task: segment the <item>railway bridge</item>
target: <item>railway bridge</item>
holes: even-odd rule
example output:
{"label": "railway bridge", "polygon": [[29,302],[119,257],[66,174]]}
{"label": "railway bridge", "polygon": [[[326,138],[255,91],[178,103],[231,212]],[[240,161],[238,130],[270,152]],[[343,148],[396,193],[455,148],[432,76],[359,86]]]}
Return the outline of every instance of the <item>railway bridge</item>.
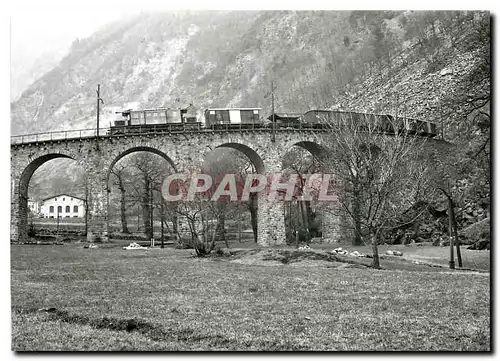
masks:
{"label": "railway bridge", "polygon": [[[102,135],[97,138],[95,129],[86,130],[66,131],[18,136],[11,137],[11,242],[18,242],[27,239],[27,217],[28,185],[31,177],[37,168],[47,161],[58,158],[69,158],[74,160],[85,170],[88,188],[88,241],[108,240],[107,218],[108,182],[112,167],[125,155],[138,151],[148,151],[159,155],[168,161],[176,172],[200,169],[208,153],[219,147],[230,147],[243,152],[251,161],[259,173],[273,173],[281,171],[282,161],[286,153],[295,146],[302,147],[320,158],[328,133],[319,130],[303,129],[281,129],[275,133],[275,141],[271,140],[272,135],[270,129],[248,130],[238,129],[216,130],[205,129],[164,133],[131,134],[119,136],[115,135]],[[258,243],[262,245],[277,245],[285,243],[285,230],[283,204],[279,202],[270,203],[263,197],[258,198]],[[326,212],[323,221],[323,237],[331,242],[339,237],[339,220],[330,212]],[[336,170],[328,170],[330,174]]]}

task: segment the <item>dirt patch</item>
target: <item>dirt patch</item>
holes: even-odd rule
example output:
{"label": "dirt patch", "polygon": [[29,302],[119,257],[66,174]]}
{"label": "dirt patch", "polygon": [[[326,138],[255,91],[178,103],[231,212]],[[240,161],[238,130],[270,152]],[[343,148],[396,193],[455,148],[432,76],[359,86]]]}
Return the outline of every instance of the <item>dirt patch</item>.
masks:
{"label": "dirt patch", "polygon": [[235,263],[249,265],[274,266],[281,266],[284,264],[280,260],[264,259],[264,255],[268,252],[257,249],[256,250],[240,251],[233,252],[230,262]]}
{"label": "dirt patch", "polygon": [[336,268],[346,264],[355,264],[363,268],[369,265],[369,261],[362,262],[356,259],[349,259],[321,251],[307,250],[297,250],[269,249],[265,250],[257,249],[252,250],[240,250],[232,252],[231,258],[230,262],[249,265],[276,266],[282,266],[284,265],[296,267],[321,267]]}
{"label": "dirt patch", "polygon": [[204,338],[216,338],[218,345],[225,342],[221,340],[219,335],[209,335],[211,336],[196,335],[194,330],[188,328],[175,331],[167,328],[165,329],[160,326],[137,318],[123,319],[115,318],[111,317],[93,318],[76,314],[72,314],[67,311],[58,309],[51,307],[52,308],[34,309],[26,309],[14,308],[15,311],[26,314],[33,313],[45,313],[49,320],[66,322],[67,323],[90,326],[97,329],[106,329],[116,331],[133,332],[137,332],[146,336],[156,341],[161,341],[167,339],[174,339],[182,341],[198,341]]}
{"label": "dirt patch", "polygon": [[287,264],[304,261],[305,260],[311,260],[332,261],[334,260],[332,256],[328,254],[324,253],[319,253],[312,251],[292,250],[294,251],[286,250],[272,250],[263,255],[263,260],[274,260]]}
{"label": "dirt patch", "polygon": [[299,262],[294,262],[287,264],[290,267],[318,267],[335,268],[339,268],[345,265],[350,265],[348,264],[342,263],[334,261],[318,260],[317,260],[306,259]]}
{"label": "dirt patch", "polygon": [[122,331],[131,332],[135,331],[144,334],[148,334],[159,331],[159,327],[150,323],[135,318],[129,319],[121,319],[104,317],[100,318],[91,318],[84,316],[69,313],[68,311],[56,309],[57,308],[50,308],[39,309],[35,310],[33,309],[21,310],[26,313],[39,312],[47,314],[50,320],[57,320],[73,324],[87,325],[99,329],[107,329],[117,331]]}
{"label": "dirt patch", "polygon": [[290,343],[279,344],[271,341],[243,342],[234,338],[229,338],[217,333],[209,334],[198,331],[190,327],[186,327],[178,329],[171,327],[162,327],[159,325],[135,318],[129,319],[121,319],[109,317],[95,318],[74,314],[53,307],[40,309],[29,308],[13,307],[12,311],[21,314],[43,313],[47,315],[48,320],[65,322],[73,324],[84,325],[90,326],[97,329],[107,329],[115,331],[121,331],[129,333],[137,332],[155,341],[179,341],[189,343],[198,343],[202,342],[204,346],[218,348],[222,347],[231,350],[243,350],[251,347],[268,351],[279,350],[307,350],[307,347]]}

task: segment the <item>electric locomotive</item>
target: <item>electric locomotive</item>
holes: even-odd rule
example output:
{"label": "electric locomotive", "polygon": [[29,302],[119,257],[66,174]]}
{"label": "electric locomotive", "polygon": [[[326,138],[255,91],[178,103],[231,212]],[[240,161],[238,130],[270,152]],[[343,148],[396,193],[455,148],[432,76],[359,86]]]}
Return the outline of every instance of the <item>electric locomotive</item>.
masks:
{"label": "electric locomotive", "polygon": [[125,110],[120,112],[116,112],[118,118],[110,128],[109,135],[119,135],[145,133],[157,133],[183,131],[198,130],[202,128],[202,122],[197,120],[197,109],[191,104],[188,106],[180,109],[164,108],[158,108],[139,110]]}

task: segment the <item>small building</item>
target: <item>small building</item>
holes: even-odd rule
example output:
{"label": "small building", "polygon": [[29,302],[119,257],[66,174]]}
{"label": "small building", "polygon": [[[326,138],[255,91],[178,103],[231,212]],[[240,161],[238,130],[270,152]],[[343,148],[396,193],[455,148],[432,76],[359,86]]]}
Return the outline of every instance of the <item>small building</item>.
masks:
{"label": "small building", "polygon": [[42,200],[41,205],[41,213],[44,218],[75,218],[73,217],[83,218],[85,215],[85,200],[81,198],[72,195],[64,194],[59,194]]}
{"label": "small building", "polygon": [[28,199],[28,208],[30,212],[34,215],[38,215],[40,212],[40,206],[39,202],[34,200]]}

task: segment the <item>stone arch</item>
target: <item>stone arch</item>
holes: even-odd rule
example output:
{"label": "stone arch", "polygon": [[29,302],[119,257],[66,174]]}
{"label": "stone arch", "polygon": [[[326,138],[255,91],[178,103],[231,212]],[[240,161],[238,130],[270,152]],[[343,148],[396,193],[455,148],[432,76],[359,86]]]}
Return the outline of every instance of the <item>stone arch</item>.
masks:
{"label": "stone arch", "polygon": [[[234,142],[230,141],[228,142],[224,142],[216,146],[213,150],[224,147],[237,150],[244,154],[250,161],[254,165],[256,172],[260,174],[264,174],[266,170],[262,157],[249,145],[244,144],[241,142]],[[255,242],[262,243],[262,228],[266,228],[263,224],[263,219],[267,217],[264,216],[262,211],[263,207],[259,207],[259,203],[262,203],[262,198],[257,194],[255,198],[250,198],[250,202],[257,202],[252,204],[256,207],[250,207],[252,228],[254,228],[254,232],[257,232],[254,235]]]}
{"label": "stone arch", "polygon": [[108,166],[106,164],[105,175],[105,188],[106,190],[105,195],[106,221],[105,225],[106,229],[106,232],[109,236],[110,230],[110,222],[109,211],[110,203],[109,196],[111,191],[109,185],[110,176],[113,168],[121,159],[130,154],[138,152],[145,152],[152,153],[158,155],[167,161],[169,165],[173,168],[174,172],[177,172],[177,167],[173,160],[164,152],[156,148],[150,146],[142,145],[132,146],[124,151],[120,153],[112,159]]}
{"label": "stone arch", "polygon": [[[330,203],[318,204],[317,202],[316,206],[316,210],[312,213],[316,215],[311,219],[307,218],[307,225],[308,229],[311,229],[311,222],[313,224],[320,225],[320,234],[324,241],[329,242],[334,242],[338,240],[340,236],[340,220],[335,205]],[[326,159],[330,150],[319,142],[308,140],[293,141],[282,153],[282,161],[286,155],[295,147],[299,147],[307,151],[315,158],[321,162]],[[292,211],[292,204],[289,203],[288,216],[288,223],[284,213],[284,221],[286,232],[288,232],[292,226],[291,216],[290,215]],[[307,203],[300,207],[303,209],[310,209],[311,203],[305,202]],[[331,173],[335,171],[332,169],[323,169],[321,173]],[[308,233],[314,237],[318,237],[318,234]],[[294,237],[294,235],[287,233],[287,236]],[[330,178],[330,182],[335,181]],[[309,210],[307,212],[309,216]]]}
{"label": "stone arch", "polygon": [[328,151],[326,147],[316,142],[310,141],[298,141],[289,146],[283,154],[285,154],[289,152],[294,146],[298,146],[306,150],[310,153],[315,157],[321,160],[322,159],[327,155]]}
{"label": "stone arch", "polygon": [[[249,208],[251,213],[251,219],[252,227],[254,230],[255,241],[260,244],[264,244],[268,242],[269,238],[267,234],[272,227],[268,227],[272,222],[270,219],[268,209],[263,203],[264,197],[260,197],[257,193],[256,197],[250,197],[249,201],[252,202],[253,206]],[[215,146],[208,147],[209,151],[202,157],[206,160],[210,152],[220,148],[230,148],[241,152],[248,158],[255,168],[256,172],[260,174],[265,174],[267,168],[261,155],[255,150],[256,146],[250,143],[245,142],[240,139],[218,139]]]}
{"label": "stone arch", "polygon": [[17,214],[17,218],[12,213],[11,217],[11,221],[17,219],[17,223],[11,231],[11,238],[23,241],[27,239],[28,219],[28,185],[35,171],[43,164],[51,160],[59,158],[72,159],[77,161],[74,156],[62,153],[49,153],[37,157],[31,160],[27,166],[22,171],[18,180],[18,184],[14,186],[14,193],[18,193],[14,195],[14,202],[12,212]]}
{"label": "stone arch", "polygon": [[107,168],[106,173],[106,187],[109,182],[109,178],[111,173],[111,171],[115,164],[121,159],[127,155],[136,152],[147,152],[159,155],[167,161],[172,167],[177,172],[177,166],[169,156],[163,152],[155,148],[147,146],[136,146],[128,149],[122,152],[112,160]]}
{"label": "stone arch", "polygon": [[239,151],[246,155],[250,160],[255,167],[257,173],[263,174],[265,172],[266,168],[263,160],[255,150],[249,146],[241,143],[233,142],[229,142],[227,143],[223,143],[215,147],[215,149],[225,147],[234,149]]}
{"label": "stone arch", "polygon": [[51,154],[46,154],[32,160],[24,169],[21,174],[19,182],[19,191],[20,195],[27,194],[28,186],[30,180],[33,174],[40,166],[48,161],[55,159],[60,158],[74,159],[74,157],[64,154],[58,153],[49,153]]}

